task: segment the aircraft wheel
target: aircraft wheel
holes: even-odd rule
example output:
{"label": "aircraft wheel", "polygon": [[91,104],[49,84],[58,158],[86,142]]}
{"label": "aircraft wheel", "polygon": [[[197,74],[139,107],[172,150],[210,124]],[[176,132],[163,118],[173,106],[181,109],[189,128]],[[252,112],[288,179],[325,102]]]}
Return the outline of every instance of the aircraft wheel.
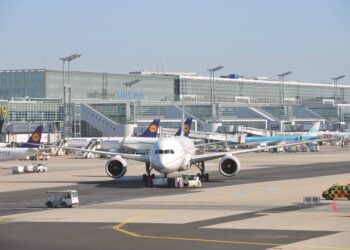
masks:
{"label": "aircraft wheel", "polygon": [[209,174],[207,173],[205,173],[204,177],[205,181],[209,181]]}

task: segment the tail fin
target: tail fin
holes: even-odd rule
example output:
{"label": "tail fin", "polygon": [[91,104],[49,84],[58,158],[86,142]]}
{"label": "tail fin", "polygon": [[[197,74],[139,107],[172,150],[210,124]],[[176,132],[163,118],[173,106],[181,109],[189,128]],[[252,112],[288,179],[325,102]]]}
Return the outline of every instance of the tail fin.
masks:
{"label": "tail fin", "polygon": [[143,133],[140,137],[157,137],[158,130],[160,122],[160,119],[155,119],[148,127]]}
{"label": "tail fin", "polygon": [[320,126],[320,122],[318,121],[319,122],[315,122],[311,129],[310,128],[309,132],[319,132]]}
{"label": "tail fin", "polygon": [[[184,136],[188,137],[190,132],[192,122],[192,118],[187,118],[184,123]],[[176,136],[180,136],[181,134],[181,128],[180,128],[175,135]]]}
{"label": "tail fin", "polygon": [[20,147],[29,148],[38,148],[40,144],[43,128],[42,124],[35,129],[35,130],[31,135],[27,142]]}

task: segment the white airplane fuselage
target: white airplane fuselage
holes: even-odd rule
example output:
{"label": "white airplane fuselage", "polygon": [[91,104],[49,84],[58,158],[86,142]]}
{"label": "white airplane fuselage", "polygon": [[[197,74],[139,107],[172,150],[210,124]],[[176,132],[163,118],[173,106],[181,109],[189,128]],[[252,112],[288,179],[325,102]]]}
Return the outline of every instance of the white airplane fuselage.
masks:
{"label": "white airplane fuselage", "polygon": [[3,161],[20,159],[36,154],[39,152],[37,149],[33,148],[0,148],[0,161]]}
{"label": "white airplane fuselage", "polygon": [[331,131],[327,131],[323,132],[314,132],[316,136],[317,135],[320,139],[337,140],[341,140],[344,141],[349,140],[350,134],[349,132]]}
{"label": "white airplane fuselage", "polygon": [[187,169],[191,166],[190,162],[191,156],[195,155],[195,147],[193,143],[189,138],[180,136],[175,137],[161,138],[156,141],[153,145],[150,151],[151,165],[155,170],[161,173],[166,174],[178,171],[182,171]]}
{"label": "white airplane fuselage", "polygon": [[138,137],[129,136],[125,137],[115,137],[106,139],[102,139],[101,144],[101,148],[102,150],[115,151],[121,151],[126,152],[130,151],[141,152],[148,152],[151,148],[154,142],[155,142],[159,139],[158,138],[146,137]]}

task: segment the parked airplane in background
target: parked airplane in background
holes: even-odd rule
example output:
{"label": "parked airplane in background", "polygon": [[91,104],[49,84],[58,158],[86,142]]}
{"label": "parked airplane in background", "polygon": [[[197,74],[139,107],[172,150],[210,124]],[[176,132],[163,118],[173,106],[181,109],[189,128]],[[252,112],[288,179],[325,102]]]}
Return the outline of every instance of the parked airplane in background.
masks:
{"label": "parked airplane in background", "polygon": [[[101,148],[104,150],[119,150],[120,144],[126,137],[103,137],[89,138],[83,137],[85,138],[69,138],[68,141],[68,146],[77,147],[87,147],[92,140],[97,140],[97,139],[101,140]],[[160,122],[160,120],[158,119],[154,119],[142,134],[135,138],[143,138],[140,140],[144,140],[147,141],[147,138],[156,138],[158,134],[158,130]]]}
{"label": "parked airplane in background", "polygon": [[[111,138],[107,140],[102,140],[101,145],[101,149],[105,150],[123,152],[133,152],[144,153],[148,152],[151,148],[154,142],[158,140],[157,135],[159,124],[159,120],[154,120],[153,122],[147,129],[140,137],[126,136],[128,137],[119,137]],[[187,118],[184,123],[184,127],[185,135],[188,136],[191,126],[192,122],[192,118]],[[181,127],[176,134],[177,135],[181,135]]]}
{"label": "parked airplane in background", "polygon": [[[320,122],[316,122],[313,126],[308,132],[296,135],[287,135],[267,136],[260,136],[246,137],[245,139],[245,143],[249,144],[250,143],[262,143],[266,144],[284,142],[293,142],[309,140],[314,140],[320,138],[319,131],[320,126]],[[228,140],[228,144],[237,144],[237,142],[229,141]]]}
{"label": "parked airplane in background", "polygon": [[350,142],[350,128],[343,132],[341,131],[325,131],[316,133],[319,138],[321,138],[333,141],[340,141],[342,146],[344,146],[344,144],[346,144]]}
{"label": "parked airplane in background", "polygon": [[24,158],[28,156],[34,155],[39,153],[38,149],[40,145],[41,137],[43,129],[43,126],[38,126],[34,132],[32,133],[27,142],[22,145],[18,148],[6,147],[8,148],[0,148],[0,161],[13,160],[20,159]]}

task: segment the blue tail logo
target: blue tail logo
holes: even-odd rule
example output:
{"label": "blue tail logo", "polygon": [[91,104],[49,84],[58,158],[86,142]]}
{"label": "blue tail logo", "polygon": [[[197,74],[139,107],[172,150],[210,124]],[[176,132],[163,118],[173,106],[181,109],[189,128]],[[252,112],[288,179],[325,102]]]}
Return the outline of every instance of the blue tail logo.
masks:
{"label": "blue tail logo", "polygon": [[28,140],[27,143],[24,144],[20,147],[29,148],[38,148],[40,144],[43,128],[43,126],[38,126],[32,134]]}
{"label": "blue tail logo", "polygon": [[143,133],[140,137],[157,137],[158,128],[159,128],[160,121],[159,119],[155,119],[148,127]]}
{"label": "blue tail logo", "polygon": [[[184,123],[184,136],[188,137],[189,135],[192,123],[192,118],[187,118]],[[181,134],[181,128],[180,128],[175,135],[176,136],[180,136]]]}

